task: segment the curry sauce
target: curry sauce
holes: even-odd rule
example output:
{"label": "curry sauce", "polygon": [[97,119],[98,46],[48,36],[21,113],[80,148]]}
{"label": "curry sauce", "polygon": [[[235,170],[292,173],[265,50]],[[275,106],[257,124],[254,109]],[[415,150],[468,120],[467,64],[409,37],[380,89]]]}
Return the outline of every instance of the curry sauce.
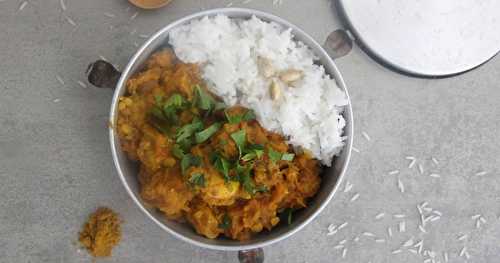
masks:
{"label": "curry sauce", "polygon": [[248,240],[255,233],[271,229],[280,222],[280,213],[293,211],[307,206],[307,199],[315,195],[320,185],[320,163],[306,152],[295,152],[282,135],[265,130],[255,118],[253,111],[240,106],[226,107],[221,100],[209,92],[201,79],[198,65],[184,63],[178,60],[170,49],[166,49],[153,54],[146,63],[144,70],[127,81],[127,95],[120,98],[116,129],[122,148],[130,159],[140,163],[139,179],[141,190],[141,197],[149,204],[164,213],[167,218],[183,222],[187,221],[200,234],[209,238],[215,238],[222,235],[239,240]]}

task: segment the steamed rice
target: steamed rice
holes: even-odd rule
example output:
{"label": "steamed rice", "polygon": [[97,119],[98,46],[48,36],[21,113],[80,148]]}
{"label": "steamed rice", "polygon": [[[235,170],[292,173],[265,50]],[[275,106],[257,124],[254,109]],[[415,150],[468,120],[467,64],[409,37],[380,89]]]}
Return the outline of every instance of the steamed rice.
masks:
{"label": "steamed rice", "polygon": [[[311,50],[302,43],[294,40],[290,29],[285,29],[275,23],[268,23],[254,17],[248,20],[235,20],[222,15],[206,17],[176,28],[170,32],[169,41],[178,57],[185,62],[202,64],[203,77],[211,91],[222,98],[230,106],[238,104],[254,110],[259,122],[267,129],[287,136],[291,144],[308,150],[325,165],[330,166],[334,155],[338,154],[344,145],[346,137],[342,136],[346,123],[341,114],[344,106],[348,103],[345,93],[338,88],[335,81],[326,74],[322,66],[314,64],[315,56]],[[279,71],[294,69],[303,71],[303,78],[295,82],[292,87],[283,86],[280,100],[272,100],[269,91],[271,80],[260,75],[257,61],[260,56],[270,60],[274,68]]]}

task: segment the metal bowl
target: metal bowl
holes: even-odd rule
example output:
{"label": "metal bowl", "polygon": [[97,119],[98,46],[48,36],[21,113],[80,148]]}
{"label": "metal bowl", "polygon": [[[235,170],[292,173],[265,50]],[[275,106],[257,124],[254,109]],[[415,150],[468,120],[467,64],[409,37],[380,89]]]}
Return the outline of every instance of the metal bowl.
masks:
{"label": "metal bowl", "polygon": [[[139,186],[137,178],[138,172],[137,164],[129,160],[121,149],[119,139],[111,127],[109,133],[112,153],[115,165],[121,180],[129,194],[142,211],[154,222],[164,230],[178,238],[189,243],[205,248],[230,251],[240,250],[247,250],[264,247],[284,239],[297,232],[314,219],[325,207],[332,198],[339,187],[349,162],[352,146],[353,130],[352,109],[350,103],[345,108],[343,115],[347,123],[344,132],[347,137],[346,145],[339,156],[334,159],[334,164],[322,172],[322,183],[316,196],[310,200],[308,207],[294,213],[294,219],[291,225],[280,224],[270,231],[263,231],[247,241],[237,241],[224,238],[208,239],[196,233],[189,225],[166,219],[164,215],[155,209],[148,206],[141,200]],[[271,21],[279,24],[286,28],[291,28],[296,40],[303,42],[311,48],[319,59],[317,63],[323,65],[327,73],[335,79],[339,87],[348,95],[346,87],[339,71],[333,61],[319,44],[307,34],[296,26],[274,15],[255,10],[235,8],[223,8],[200,12],[180,19],[168,25],[156,33],[142,45],[129,62],[117,83],[111,106],[110,121],[113,125],[116,121],[119,97],[125,95],[126,89],[126,81],[134,74],[139,71],[144,63],[154,52],[163,47],[168,41],[169,31],[194,19],[198,19],[204,16],[210,16],[222,14],[232,18],[247,19],[254,15],[265,21]]]}

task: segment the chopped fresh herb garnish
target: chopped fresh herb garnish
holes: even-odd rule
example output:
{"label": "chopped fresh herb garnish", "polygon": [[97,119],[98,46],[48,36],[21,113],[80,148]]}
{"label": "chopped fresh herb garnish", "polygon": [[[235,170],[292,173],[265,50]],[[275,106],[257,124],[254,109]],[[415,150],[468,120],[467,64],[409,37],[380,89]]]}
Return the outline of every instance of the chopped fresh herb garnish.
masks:
{"label": "chopped fresh herb garnish", "polygon": [[216,103],[213,97],[202,89],[199,85],[196,85],[195,88],[196,101],[197,106],[203,110],[209,111],[209,112],[213,110],[215,107]]}
{"label": "chopped fresh herb garnish", "polygon": [[155,106],[151,108],[151,114],[158,119],[161,120],[165,121],[166,119],[164,115],[163,114],[163,110],[158,107]]}
{"label": "chopped fresh herb garnish", "polygon": [[242,120],[244,121],[248,121],[256,119],[256,116],[253,110],[249,110],[243,115]]}
{"label": "chopped fresh herb garnish", "polygon": [[239,153],[240,157],[242,153],[246,143],[246,133],[243,129],[236,132],[235,132],[230,135],[231,137],[234,141],[237,146],[239,151]]}
{"label": "chopped fresh herb garnish", "polygon": [[184,154],[182,158],[181,159],[181,169],[183,174],[185,174],[186,170],[192,166],[199,166],[201,163],[201,158],[197,156],[195,156],[191,154]]}
{"label": "chopped fresh herb garnish", "polygon": [[293,160],[295,156],[295,154],[289,153],[284,153],[281,158],[281,160],[288,161],[293,161]]}
{"label": "chopped fresh herb garnish", "polygon": [[213,124],[204,130],[195,134],[195,140],[197,144],[202,143],[206,141],[207,140],[221,128],[221,123],[215,123]]}
{"label": "chopped fresh herb garnish", "polygon": [[167,101],[166,100],[165,106],[170,107],[174,107],[178,109],[183,108],[187,103],[186,99],[181,95],[177,93],[175,93],[171,95]]}
{"label": "chopped fresh herb garnish", "polygon": [[172,153],[176,158],[181,159],[183,158],[185,154],[180,145],[176,144],[174,145],[173,145],[172,149]]}
{"label": "chopped fresh herb garnish", "polygon": [[258,192],[262,192],[264,188],[256,188],[254,183],[251,177],[252,166],[250,165],[243,166],[239,164],[237,164],[236,169],[236,176],[235,176],[230,179],[240,182],[246,192],[252,195],[256,194]]}
{"label": "chopped fresh herb garnish", "polygon": [[275,163],[280,160],[289,161],[293,161],[295,154],[291,153],[283,153],[276,151],[273,149],[269,147],[268,150],[268,155],[270,159],[273,163]]}
{"label": "chopped fresh herb garnish", "polygon": [[179,142],[183,141],[189,138],[194,134],[199,131],[203,129],[203,125],[202,121],[198,118],[196,118],[189,124],[185,125],[178,130],[176,134],[176,141]]}
{"label": "chopped fresh herb garnish", "polygon": [[193,173],[190,178],[189,181],[193,186],[196,186],[205,187],[205,179],[203,174],[201,173]]}
{"label": "chopped fresh herb garnish", "polygon": [[269,147],[268,150],[268,155],[270,159],[273,163],[275,163],[280,160],[281,160],[282,156],[282,153],[279,152]]}
{"label": "chopped fresh herb garnish", "polygon": [[244,155],[242,155],[244,156],[240,159],[246,162],[250,161],[256,158],[257,156],[255,152],[251,152],[249,153],[248,153]]}
{"label": "chopped fresh herb garnish", "polygon": [[217,226],[222,229],[227,229],[231,227],[232,221],[228,214],[227,213],[223,215],[222,222]]}
{"label": "chopped fresh herb garnish", "polygon": [[218,154],[217,153],[214,157],[214,166],[217,170],[223,174],[224,179],[226,183],[229,182],[230,179],[229,174],[230,166],[231,166],[228,160]]}
{"label": "chopped fresh herb garnish", "polygon": [[238,114],[233,115],[229,114],[226,110],[225,113],[224,111],[227,122],[231,124],[237,124],[241,122],[242,121],[248,121],[253,120],[256,118],[255,114],[252,110],[248,110],[245,114],[242,115]]}

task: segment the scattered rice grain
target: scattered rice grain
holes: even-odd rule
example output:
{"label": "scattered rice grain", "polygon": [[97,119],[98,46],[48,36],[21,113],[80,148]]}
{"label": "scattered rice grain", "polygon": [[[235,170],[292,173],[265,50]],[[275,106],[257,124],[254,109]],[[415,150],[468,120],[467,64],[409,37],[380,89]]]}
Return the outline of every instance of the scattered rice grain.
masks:
{"label": "scattered rice grain", "polygon": [[87,85],[83,82],[79,80],[76,82],[83,88],[87,88]]}
{"label": "scattered rice grain", "polygon": [[333,247],[333,248],[337,250],[340,249],[344,248],[344,246],[342,245],[337,245]]}
{"label": "scattered rice grain", "polygon": [[60,0],[60,6],[63,11],[66,11],[67,8],[66,7],[65,0]]}
{"label": "scattered rice grain", "polygon": [[352,149],[354,152],[359,153],[360,153],[360,150],[353,146]]}
{"label": "scattered rice grain", "polygon": [[404,185],[400,179],[401,178],[398,178],[397,183],[398,188],[401,193],[404,193],[405,192],[405,188]]}
{"label": "scattered rice grain", "polygon": [[482,176],[487,174],[489,172],[485,171],[482,171],[478,172],[474,175],[478,176]]}
{"label": "scattered rice grain", "polygon": [[370,137],[367,133],[363,131],[362,134],[362,135],[367,141],[371,141],[371,138]]}
{"label": "scattered rice grain", "polygon": [[354,194],[350,200],[350,202],[354,202],[355,201],[359,198],[360,194],[358,193],[355,194],[355,196]]}
{"label": "scattered rice grain", "polygon": [[402,218],[405,218],[407,216],[403,214],[394,214],[393,217],[396,218],[400,218],[398,219]]}
{"label": "scattered rice grain", "polygon": [[471,219],[475,220],[480,218],[481,216],[481,214],[477,214],[472,216],[471,215]]}
{"label": "scattered rice grain", "polygon": [[477,220],[475,225],[476,229],[479,229],[481,226],[481,221],[479,220]]}
{"label": "scattered rice grain", "polygon": [[414,254],[418,254],[418,251],[414,249],[410,248],[409,250],[408,248],[408,251]]}
{"label": "scattered rice grain", "polygon": [[420,173],[420,174],[424,174],[424,169],[422,165],[423,164],[418,164],[418,169]]}
{"label": "scattered rice grain", "polygon": [[385,213],[383,212],[378,214],[375,216],[376,221],[377,220],[378,220],[384,217],[385,215]]}
{"label": "scattered rice grain", "polygon": [[390,175],[394,175],[399,173],[401,171],[397,170],[392,170],[394,171],[390,171],[389,174]]}
{"label": "scattered rice grain", "polygon": [[342,224],[338,226],[337,230],[340,230],[348,225],[348,222],[346,222],[342,223]]}
{"label": "scattered rice grain", "polygon": [[415,160],[417,159],[413,156],[406,156],[405,159],[410,160]]}
{"label": "scattered rice grain", "polygon": [[413,238],[411,238],[409,239],[403,243],[403,247],[409,247],[413,245],[414,243],[414,242]]}
{"label": "scattered rice grain", "polygon": [[341,245],[345,244],[347,241],[348,240],[344,239],[338,242],[340,243],[337,244]]}
{"label": "scattered rice grain", "polygon": [[391,228],[389,226],[387,229],[388,236],[391,237],[392,237],[393,233]]}
{"label": "scattered rice grain", "polygon": [[149,35],[145,34],[139,34],[138,37],[141,38],[145,39],[149,38]]}
{"label": "scattered rice grain", "polygon": [[103,15],[109,18],[114,18],[117,16],[113,14],[108,12],[104,12],[103,14],[105,14]]}
{"label": "scattered rice grain", "polygon": [[346,193],[350,191],[353,187],[353,184],[348,181],[347,181],[344,188],[344,193]]}
{"label": "scattered rice grain", "polygon": [[375,234],[374,234],[370,232],[365,232],[361,234],[368,237],[375,237]]}
{"label": "scattered rice grain", "polygon": [[401,249],[398,249],[394,250],[390,253],[393,254],[398,254],[402,252],[402,250]]}
{"label": "scattered rice grain", "polygon": [[134,20],[139,14],[139,12],[135,12],[130,18],[130,20]]}
{"label": "scattered rice grain", "polygon": [[375,239],[375,242],[378,243],[384,243],[387,241],[384,239]]}
{"label": "scattered rice grain", "polygon": [[437,165],[439,164],[438,160],[434,157],[431,158],[431,159],[434,164]]}
{"label": "scattered rice grain", "polygon": [[443,252],[443,254],[444,262],[448,262],[448,253],[447,252]]}
{"label": "scattered rice grain", "polygon": [[440,175],[438,174],[432,173],[428,176],[436,178],[440,178]]}
{"label": "scattered rice grain", "polygon": [[465,246],[460,250],[459,255],[461,258],[465,253],[467,249]]}
{"label": "scattered rice grain", "polygon": [[61,75],[56,75],[55,77],[58,82],[62,85],[66,85],[65,84],[64,80],[59,76]]}
{"label": "scattered rice grain", "polygon": [[399,232],[401,232],[401,233],[406,231],[406,225],[405,221],[401,221],[399,224]]}
{"label": "scattered rice grain", "polygon": [[482,223],[486,223],[486,219],[485,218],[481,216],[479,219]]}
{"label": "scattered rice grain", "polygon": [[56,98],[58,99],[54,99],[53,102],[56,103],[60,101],[60,99]]}
{"label": "scattered rice grain", "polygon": [[419,225],[418,227],[421,232],[423,233],[427,233],[427,232],[422,225]]}
{"label": "scattered rice grain", "polygon": [[345,258],[347,253],[347,248],[344,248],[342,252],[342,258]]}
{"label": "scattered rice grain", "polygon": [[416,159],[413,159],[408,166],[409,169],[413,168],[413,167],[416,163]]}
{"label": "scattered rice grain", "polygon": [[75,26],[77,25],[75,21],[73,19],[66,15],[64,15],[64,16],[66,20],[70,25]]}
{"label": "scattered rice grain", "polygon": [[330,236],[336,234],[338,230],[331,230],[333,231],[329,231],[327,234],[327,236]]}
{"label": "scattered rice grain", "polygon": [[25,1],[21,3],[18,9],[18,12],[21,11],[27,6],[28,2],[29,1]]}
{"label": "scattered rice grain", "polygon": [[468,238],[468,235],[466,234],[464,234],[458,237],[459,242],[460,241],[462,241]]}

